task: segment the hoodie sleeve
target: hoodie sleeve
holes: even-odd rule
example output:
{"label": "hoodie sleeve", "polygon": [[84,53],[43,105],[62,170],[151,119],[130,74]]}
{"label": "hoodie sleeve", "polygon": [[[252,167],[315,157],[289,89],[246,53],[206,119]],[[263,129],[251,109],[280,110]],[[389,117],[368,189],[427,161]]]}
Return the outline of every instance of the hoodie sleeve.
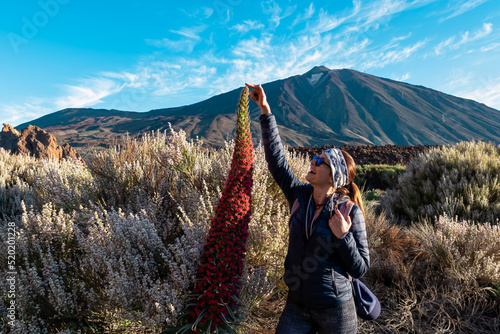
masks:
{"label": "hoodie sleeve", "polygon": [[283,145],[281,141],[275,117],[272,113],[260,115],[260,119],[265,156],[269,170],[274,179],[282,190],[290,206],[296,198],[297,187],[303,184],[295,175],[291,169],[286,159]]}
{"label": "hoodie sleeve", "polygon": [[370,266],[370,261],[366,230],[365,220],[362,211],[358,206],[354,206],[350,215],[352,223],[351,230],[341,238],[337,240],[337,249],[344,268],[349,275],[355,278],[359,278],[367,272]]}

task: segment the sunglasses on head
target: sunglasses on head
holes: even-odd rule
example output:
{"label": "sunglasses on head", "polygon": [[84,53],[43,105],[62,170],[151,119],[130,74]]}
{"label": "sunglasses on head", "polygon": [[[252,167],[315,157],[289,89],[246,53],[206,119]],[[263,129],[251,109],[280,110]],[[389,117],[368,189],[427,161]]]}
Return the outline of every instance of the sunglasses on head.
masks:
{"label": "sunglasses on head", "polygon": [[325,159],[322,158],[317,156],[314,156],[312,159],[312,161],[315,161],[316,160],[315,164],[317,165],[315,166],[321,166],[319,165],[324,164],[328,166],[329,167],[330,167],[328,163],[325,162]]}

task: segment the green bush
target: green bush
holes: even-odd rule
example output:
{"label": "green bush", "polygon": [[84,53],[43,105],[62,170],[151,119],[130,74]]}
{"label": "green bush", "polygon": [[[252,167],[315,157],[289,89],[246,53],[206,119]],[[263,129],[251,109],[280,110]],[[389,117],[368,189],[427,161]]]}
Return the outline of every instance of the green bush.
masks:
{"label": "green bush", "polygon": [[381,208],[391,215],[401,223],[410,223],[429,219],[434,224],[436,217],[445,213],[451,217],[457,217],[464,220],[472,220],[476,222],[489,222],[496,225],[500,214],[500,145],[496,147],[492,143],[473,142],[461,142],[453,146],[447,146],[430,150],[414,158],[407,166],[405,173],[399,176],[398,183],[394,189],[388,191],[381,201]]}
{"label": "green bush", "polygon": [[384,190],[388,188],[393,188],[397,184],[398,176],[405,171],[406,167],[401,165],[356,165],[356,176],[354,182],[361,187],[366,190],[379,189]]}

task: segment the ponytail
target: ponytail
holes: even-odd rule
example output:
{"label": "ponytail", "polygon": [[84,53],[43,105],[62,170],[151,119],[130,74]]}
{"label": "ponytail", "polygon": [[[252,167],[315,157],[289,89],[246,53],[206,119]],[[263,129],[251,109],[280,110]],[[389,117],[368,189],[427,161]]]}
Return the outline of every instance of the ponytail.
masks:
{"label": "ponytail", "polygon": [[335,193],[339,193],[341,196],[341,198],[346,197],[348,197],[352,202],[360,208],[363,214],[364,215],[365,215],[360,191],[356,184],[354,182],[350,182],[350,183],[343,187],[336,189]]}
{"label": "ponytail", "polygon": [[355,183],[353,182],[351,182],[351,190],[349,191],[351,200],[360,208],[363,214],[363,216],[365,215],[362,202],[361,194],[359,189]]}
{"label": "ponytail", "polygon": [[356,170],[354,160],[345,150],[341,150],[347,165],[348,169],[349,179],[349,183],[343,187],[336,189],[335,193],[339,193],[343,197],[347,197],[357,205],[361,210],[364,216],[365,214],[362,202],[361,194],[359,189],[353,181],[355,176]]}

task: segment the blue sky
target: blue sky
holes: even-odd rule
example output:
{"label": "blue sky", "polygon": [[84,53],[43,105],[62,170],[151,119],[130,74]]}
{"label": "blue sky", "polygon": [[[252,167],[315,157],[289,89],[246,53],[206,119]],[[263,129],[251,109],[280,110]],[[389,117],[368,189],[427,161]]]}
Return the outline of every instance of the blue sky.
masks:
{"label": "blue sky", "polygon": [[3,1],[0,6],[0,122],[16,125],[68,107],[86,107],[140,111],[191,104],[242,86],[245,82],[263,83],[304,73],[319,64],[333,69],[347,68],[427,87],[481,102],[500,110],[500,6],[497,0],[456,0],[292,1],[211,0],[207,1],[152,1],[41,0],[37,1]]}

